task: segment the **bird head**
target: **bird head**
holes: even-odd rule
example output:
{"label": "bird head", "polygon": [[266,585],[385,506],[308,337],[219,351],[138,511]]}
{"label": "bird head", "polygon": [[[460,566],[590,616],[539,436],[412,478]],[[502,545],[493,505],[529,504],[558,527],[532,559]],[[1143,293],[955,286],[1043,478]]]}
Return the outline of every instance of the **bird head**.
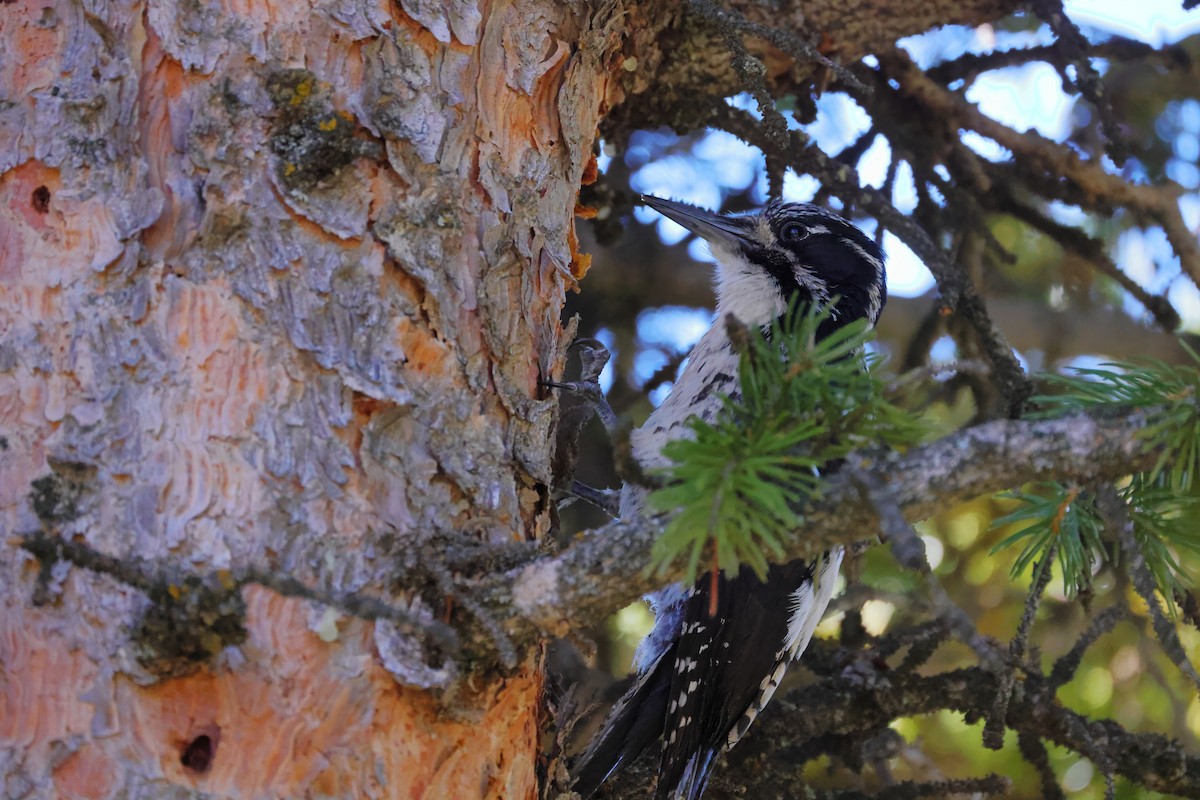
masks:
{"label": "bird head", "polygon": [[827,324],[835,328],[864,317],[874,326],[886,301],[886,277],[883,253],[871,238],[842,217],[820,207],[805,203],[774,201],[761,210],[741,215],[721,215],[683,203],[643,195],[640,201],[706,240],[718,263],[717,292],[719,318],[730,313],[747,325],[766,326],[786,312],[789,300],[798,294],[800,302],[825,304],[838,297]]}

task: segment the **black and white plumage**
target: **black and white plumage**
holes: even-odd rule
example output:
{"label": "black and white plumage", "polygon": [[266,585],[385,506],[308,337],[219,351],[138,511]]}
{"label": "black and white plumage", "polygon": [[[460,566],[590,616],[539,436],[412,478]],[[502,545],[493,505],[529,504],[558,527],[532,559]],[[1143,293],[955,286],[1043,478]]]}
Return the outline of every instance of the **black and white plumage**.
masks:
{"label": "black and white plumage", "polygon": [[[745,567],[739,575],[718,577],[716,613],[712,615],[710,578],[704,576],[692,589],[674,584],[648,597],[656,616],[656,626],[637,651],[635,682],[614,708],[576,766],[575,790],[586,798],[661,736],[663,740],[657,800],[697,800],[703,793],[715,756],[736,744],[777,688],[789,663],[803,652],[830,599],[843,554],[837,547],[815,561],[772,566],[764,583]],[[711,421],[721,407],[721,394],[736,395],[738,358],[726,336],[725,315],[732,314],[745,325],[766,328],[784,313],[793,294],[809,304],[838,299],[818,336],[865,316],[874,325],[887,299],[883,254],[871,239],[838,215],[810,204],[774,202],[760,212],[737,216],[721,216],[681,203],[644,196],[643,202],[708,241],[717,262],[717,319],[696,346],[669,396],[632,435],[633,454],[644,468],[666,467],[669,462],[660,452],[666,441],[691,434],[685,423],[692,415]],[[627,485],[621,496],[621,517],[640,513],[645,491]]]}

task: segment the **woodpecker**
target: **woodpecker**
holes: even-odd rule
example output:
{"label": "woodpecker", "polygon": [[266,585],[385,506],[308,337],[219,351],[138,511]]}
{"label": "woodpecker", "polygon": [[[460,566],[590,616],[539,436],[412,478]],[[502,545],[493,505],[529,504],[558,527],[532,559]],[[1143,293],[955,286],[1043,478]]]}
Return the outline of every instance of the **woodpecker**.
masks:
{"label": "woodpecker", "polygon": [[[656,800],[699,800],[717,754],[734,747],[772,696],[790,663],[804,651],[830,600],[843,553],[835,547],[816,560],[770,566],[765,582],[744,566],[737,575],[721,574],[715,584],[717,599],[712,601],[713,584],[707,575],[690,588],[675,583],[647,597],[657,621],[635,656],[637,676],[575,766],[575,790],[586,798],[657,739],[663,739]],[[630,437],[634,456],[645,469],[669,466],[661,448],[670,440],[691,435],[688,418],[714,419],[722,404],[721,395],[739,396],[738,357],[726,334],[725,315],[765,331],[786,312],[791,298],[819,306],[838,298],[817,333],[820,338],[860,317],[875,325],[886,301],[885,265],[881,249],[859,229],[832,212],[810,204],[775,201],[759,211],[737,216],[716,214],[682,203],[643,195],[640,201],[706,240],[716,261],[716,320],[695,347],[668,397]],[[622,489],[620,513],[623,518],[640,513],[646,490],[628,485]]]}

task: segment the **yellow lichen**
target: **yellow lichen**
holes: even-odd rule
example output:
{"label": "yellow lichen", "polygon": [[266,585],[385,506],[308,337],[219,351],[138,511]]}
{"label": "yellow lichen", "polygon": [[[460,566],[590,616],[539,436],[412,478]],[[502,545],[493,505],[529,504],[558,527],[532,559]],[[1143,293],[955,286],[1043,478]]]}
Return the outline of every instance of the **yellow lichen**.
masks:
{"label": "yellow lichen", "polygon": [[290,102],[293,106],[298,105],[304,101],[312,92],[312,84],[311,79],[306,79],[296,85],[293,95]]}

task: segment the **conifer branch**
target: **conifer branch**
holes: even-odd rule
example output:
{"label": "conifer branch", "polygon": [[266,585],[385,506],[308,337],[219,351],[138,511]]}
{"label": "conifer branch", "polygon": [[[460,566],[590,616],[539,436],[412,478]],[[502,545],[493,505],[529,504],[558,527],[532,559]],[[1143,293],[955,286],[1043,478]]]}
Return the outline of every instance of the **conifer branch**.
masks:
{"label": "conifer branch", "polygon": [[[1159,453],[1139,436],[1153,408],[1118,414],[1104,408],[1096,408],[1052,419],[997,421],[970,428],[902,454],[894,453],[877,459],[872,468],[909,520],[921,519],[971,498],[1028,483],[1053,479],[1089,485],[1152,468]],[[528,641],[587,627],[646,593],[684,576],[686,564],[672,563],[657,575],[645,571],[664,520],[652,517],[617,520],[579,536],[577,542],[559,554],[481,581],[479,595],[504,622],[515,641]],[[835,544],[874,543],[878,524],[875,509],[862,502],[860,489],[852,475],[838,473],[829,478],[821,499],[803,510],[804,522],[781,538],[781,561],[814,555]]]}

